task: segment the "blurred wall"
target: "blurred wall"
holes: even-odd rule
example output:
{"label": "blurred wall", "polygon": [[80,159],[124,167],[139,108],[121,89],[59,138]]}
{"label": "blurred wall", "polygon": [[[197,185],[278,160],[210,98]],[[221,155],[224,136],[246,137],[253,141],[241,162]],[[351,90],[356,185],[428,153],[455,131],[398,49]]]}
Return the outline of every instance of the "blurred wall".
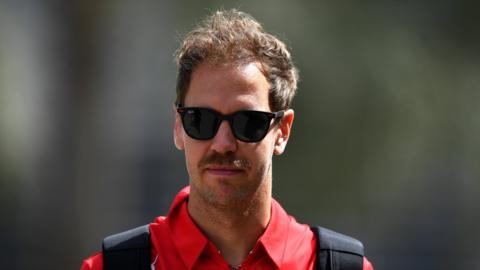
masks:
{"label": "blurred wall", "polygon": [[367,255],[378,269],[478,269],[480,210],[480,138],[480,52],[480,20],[477,4],[468,1],[418,2],[377,1],[344,1],[340,3],[323,1],[200,1],[24,1],[2,0],[0,5],[0,236],[0,269],[78,269],[83,258],[99,251],[102,237],[151,221],[156,216],[165,214],[175,193],[188,182],[182,153],[174,149],[172,137],[175,70],[173,55],[183,34],[205,16],[218,8],[238,8],[253,15],[270,31],[286,41],[300,70],[301,79],[294,107],[296,114],[293,134],[285,154],[274,159],[274,195],[290,213],[302,222],[330,227],[361,238],[367,247]]}

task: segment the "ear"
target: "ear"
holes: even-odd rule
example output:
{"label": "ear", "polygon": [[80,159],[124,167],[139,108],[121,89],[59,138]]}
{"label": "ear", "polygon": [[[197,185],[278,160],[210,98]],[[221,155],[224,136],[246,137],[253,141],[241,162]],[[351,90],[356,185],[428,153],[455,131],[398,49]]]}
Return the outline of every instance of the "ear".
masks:
{"label": "ear", "polygon": [[179,113],[176,111],[176,107],[174,105],[173,108],[175,116],[174,129],[173,128],[174,136],[174,143],[177,149],[180,150],[184,150],[183,130],[183,128]]}
{"label": "ear", "polygon": [[290,134],[294,118],[294,112],[292,109],[288,109],[285,113],[283,117],[278,125],[276,135],[274,148],[274,152],[272,152],[276,155],[281,155],[284,151],[286,147]]}

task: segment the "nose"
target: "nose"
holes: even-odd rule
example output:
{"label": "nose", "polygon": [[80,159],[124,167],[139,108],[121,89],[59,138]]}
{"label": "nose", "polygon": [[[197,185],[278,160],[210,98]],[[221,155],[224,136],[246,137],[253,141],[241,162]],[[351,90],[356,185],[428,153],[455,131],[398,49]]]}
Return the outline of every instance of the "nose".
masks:
{"label": "nose", "polygon": [[236,139],[233,134],[229,124],[228,121],[223,120],[220,125],[218,130],[216,134],[212,140],[212,144],[211,146],[212,150],[213,150],[221,154],[224,154],[228,152],[235,152],[237,149],[237,143]]}

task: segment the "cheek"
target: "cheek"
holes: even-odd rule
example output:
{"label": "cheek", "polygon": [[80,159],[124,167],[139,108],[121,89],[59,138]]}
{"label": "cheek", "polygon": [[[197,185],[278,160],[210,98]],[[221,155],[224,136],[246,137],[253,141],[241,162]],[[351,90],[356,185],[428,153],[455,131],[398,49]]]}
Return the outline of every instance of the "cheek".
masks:
{"label": "cheek", "polygon": [[266,140],[268,137],[263,140],[261,144],[258,144],[255,148],[247,150],[247,154],[250,158],[253,164],[253,166],[263,166],[271,161],[272,156],[273,152],[273,144],[268,140]]}
{"label": "cheek", "polygon": [[187,169],[189,173],[190,174],[194,174],[197,170],[197,166],[199,161],[202,159],[203,155],[203,151],[204,147],[202,147],[202,144],[198,142],[194,142],[189,138],[185,138],[185,147],[184,151]]}

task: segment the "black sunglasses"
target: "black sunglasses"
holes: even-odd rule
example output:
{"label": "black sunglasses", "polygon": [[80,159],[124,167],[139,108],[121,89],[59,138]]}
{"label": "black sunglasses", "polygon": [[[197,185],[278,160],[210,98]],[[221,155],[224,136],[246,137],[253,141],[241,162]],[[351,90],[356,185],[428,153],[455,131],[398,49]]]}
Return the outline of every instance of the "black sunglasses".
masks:
{"label": "black sunglasses", "polygon": [[181,117],[183,128],[189,137],[199,140],[208,140],[213,138],[217,132],[220,125],[223,120],[227,120],[234,135],[239,140],[245,142],[257,142],[262,140],[269,131],[272,119],[280,119],[284,116],[284,111],[270,112],[247,110],[238,111],[228,115],[224,115],[212,109],[196,107],[182,107],[182,105],[177,105],[177,111]]}

